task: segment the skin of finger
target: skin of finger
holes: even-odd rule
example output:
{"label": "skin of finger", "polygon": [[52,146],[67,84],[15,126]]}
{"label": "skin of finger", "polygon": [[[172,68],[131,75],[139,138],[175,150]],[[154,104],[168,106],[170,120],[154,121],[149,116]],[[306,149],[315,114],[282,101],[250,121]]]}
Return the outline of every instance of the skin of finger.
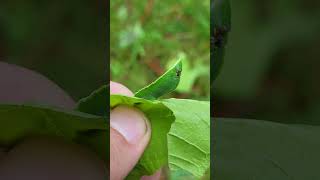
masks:
{"label": "skin of finger", "polygon": [[4,62],[0,62],[0,102],[3,104],[22,104],[29,103],[42,104],[62,108],[67,110],[71,110],[75,108],[76,104],[72,98],[61,88],[53,82],[42,75],[36,72],[16,65],[10,64]]}
{"label": "skin of finger", "polygon": [[[0,104],[21,104],[30,103],[41,104],[58,107],[63,109],[70,110],[74,109],[76,104],[72,98],[62,89],[57,85],[42,75],[34,71],[13,64],[9,64],[5,62],[0,62]],[[0,147],[0,158],[6,154],[7,149]]]}
{"label": "skin of finger", "polygon": [[139,144],[131,145],[133,144],[128,144],[126,140],[115,130],[111,128],[110,131],[110,148],[111,146],[110,153],[110,174],[111,180],[117,180],[124,179],[134,167],[138,161],[144,150],[149,140],[151,134],[149,129],[147,133],[140,142]]}
{"label": "skin of finger", "polygon": [[14,148],[10,150],[0,163],[0,180],[27,179],[37,180],[44,179],[51,180],[58,179],[77,179],[85,180],[94,179],[99,180],[105,179],[107,173],[107,168],[101,159],[87,147],[66,141],[56,137],[46,137],[43,136],[39,137],[28,137],[22,142],[18,144]]}
{"label": "skin of finger", "polygon": [[[110,128],[110,176],[111,180],[124,179],[128,174],[134,167],[138,161],[144,150],[147,145],[151,135],[151,131],[150,124],[148,124],[146,135],[143,138],[139,143],[134,145],[130,144],[124,139],[122,135],[112,128]],[[133,96],[133,93],[129,89],[122,85],[118,83],[114,82],[110,82],[110,94],[120,94],[129,96]],[[127,112],[130,113],[130,111]]]}
{"label": "skin of finger", "polygon": [[134,95],[128,88],[121,84],[111,81],[110,82],[110,94],[117,94],[129,96],[133,96]]}
{"label": "skin of finger", "polygon": [[1,159],[1,158],[5,156],[6,154],[5,149],[0,147],[0,161]]}
{"label": "skin of finger", "polygon": [[[138,147],[138,149],[128,146],[127,148],[123,149],[122,147],[125,147],[118,144],[123,144],[128,145],[122,136],[116,131],[111,128],[110,131],[110,174],[111,180],[115,179],[115,180],[123,178],[132,170],[142,154],[140,152],[138,156],[134,151],[138,151],[142,152],[145,148],[145,146]],[[110,81],[110,94],[119,94],[128,96],[132,96],[134,95],[128,88],[121,84],[114,82]],[[150,176],[145,176],[141,179],[148,180],[156,180],[161,179],[162,170],[158,170],[154,175]],[[137,157],[133,159],[134,164],[125,164],[124,166],[120,163],[127,163],[126,159],[131,159],[134,157]],[[151,128],[147,128],[150,130],[149,136],[151,136]],[[149,140],[150,138],[151,137],[146,138]],[[127,152],[129,148],[130,152]],[[132,154],[129,153],[134,153],[132,157]],[[121,157],[117,157],[120,156],[121,154]],[[149,126],[150,127],[150,123]]]}

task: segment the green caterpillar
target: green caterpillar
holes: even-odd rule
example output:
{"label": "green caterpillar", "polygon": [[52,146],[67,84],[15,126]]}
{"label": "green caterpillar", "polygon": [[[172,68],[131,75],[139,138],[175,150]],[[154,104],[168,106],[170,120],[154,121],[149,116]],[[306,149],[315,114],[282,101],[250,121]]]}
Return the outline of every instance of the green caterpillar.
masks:
{"label": "green caterpillar", "polygon": [[143,88],[142,89],[135,93],[135,97],[138,97],[150,100],[155,100],[162,96],[175,90],[178,85],[180,81],[180,77],[182,72],[182,61],[178,60],[170,69],[157,79],[149,85]]}

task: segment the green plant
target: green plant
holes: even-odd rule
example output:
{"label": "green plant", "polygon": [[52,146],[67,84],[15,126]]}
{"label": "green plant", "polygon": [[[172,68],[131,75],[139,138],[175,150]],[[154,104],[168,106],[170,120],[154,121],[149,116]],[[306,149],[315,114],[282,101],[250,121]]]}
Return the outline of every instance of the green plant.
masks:
{"label": "green plant", "polygon": [[143,111],[150,121],[152,129],[152,136],[148,146],[138,163],[127,179],[138,179],[144,175],[151,175],[164,166],[168,166],[170,170],[170,176],[177,178],[186,174],[198,179],[204,176],[210,165],[210,103],[205,101],[200,101],[185,99],[158,99],[163,95],[171,91],[177,87],[180,77],[180,73],[183,73],[181,61],[178,61],[173,67],[157,80],[136,93],[135,97],[128,97],[120,95],[110,95],[110,107],[113,108],[119,105],[125,105],[135,107]]}
{"label": "green plant", "polygon": [[[251,119],[221,118],[212,117],[214,122],[213,135],[213,150],[214,168],[211,175],[216,179],[235,179],[239,180],[256,179],[277,179],[281,180],[288,179],[318,179],[319,175],[317,165],[320,159],[318,153],[320,149],[320,145],[317,137],[320,135],[319,127],[315,125],[299,124],[292,124],[278,123],[267,121]],[[227,16],[230,18],[230,12],[223,10],[230,9],[219,5],[224,4],[229,4],[228,0],[214,0],[212,12],[214,28],[219,27],[219,23],[229,22],[231,19],[224,19],[219,12],[228,12]],[[213,44],[213,59],[221,62],[223,57],[220,52],[219,44]],[[213,69],[217,71],[220,66],[215,63]],[[242,44],[243,47],[248,44]],[[212,73],[217,74],[217,72]]]}

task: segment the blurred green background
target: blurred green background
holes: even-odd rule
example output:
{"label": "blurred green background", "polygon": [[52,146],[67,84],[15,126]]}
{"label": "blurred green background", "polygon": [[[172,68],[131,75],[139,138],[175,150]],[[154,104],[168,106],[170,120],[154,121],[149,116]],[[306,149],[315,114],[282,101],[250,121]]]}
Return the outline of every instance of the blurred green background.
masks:
{"label": "blurred green background", "polygon": [[250,118],[268,120],[289,123],[320,124],[320,39],[320,1],[310,0],[245,0],[239,1],[235,0],[231,0],[232,10],[232,28],[226,51],[225,63],[219,76],[214,85],[215,116],[220,117]]}
{"label": "blurred green background", "polygon": [[111,49],[110,53],[111,61],[111,80],[122,83],[128,87],[134,92],[148,84],[158,77],[179,58],[183,58],[183,69],[180,84],[176,91],[171,96],[182,98],[190,98],[204,100],[209,100],[210,93],[209,84],[210,45],[209,41],[210,31],[210,1],[180,0],[175,1],[167,0],[114,0],[109,2],[111,3]]}
{"label": "blurred green background", "polygon": [[108,71],[107,62],[107,50],[108,46],[107,42],[107,27],[106,8],[107,6],[105,1],[77,1],[73,0],[65,1],[38,1],[34,0],[30,1],[16,0],[11,1],[0,1],[0,61],[3,61],[19,65],[38,72],[52,80],[65,90],[76,100],[89,94],[96,89],[107,82],[107,75]]}

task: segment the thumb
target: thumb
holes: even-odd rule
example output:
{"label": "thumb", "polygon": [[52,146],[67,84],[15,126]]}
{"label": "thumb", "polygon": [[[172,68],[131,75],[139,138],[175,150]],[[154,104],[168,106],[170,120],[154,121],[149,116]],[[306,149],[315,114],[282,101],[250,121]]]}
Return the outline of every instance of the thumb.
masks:
{"label": "thumb", "polygon": [[149,141],[151,134],[151,130],[149,122],[142,112],[136,109],[130,107],[124,106],[118,106],[111,111],[110,116],[110,176],[111,180],[120,180],[125,178],[134,167],[138,161]]}

